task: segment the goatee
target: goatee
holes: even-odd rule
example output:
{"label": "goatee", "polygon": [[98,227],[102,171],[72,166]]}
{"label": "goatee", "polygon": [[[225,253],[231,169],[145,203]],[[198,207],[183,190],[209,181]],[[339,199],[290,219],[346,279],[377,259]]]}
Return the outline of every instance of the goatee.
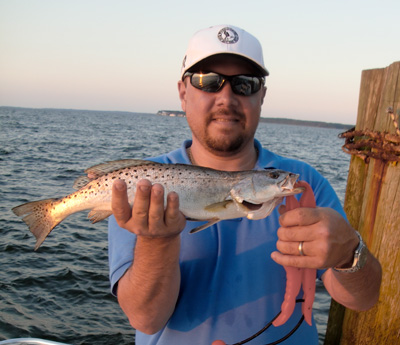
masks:
{"label": "goatee", "polygon": [[[208,119],[204,137],[206,144],[210,151],[211,151],[223,154],[226,153],[233,153],[239,151],[243,145],[246,139],[245,130],[246,125],[245,121],[245,115],[235,110],[223,109],[219,109],[218,111],[211,113]],[[226,133],[222,133],[222,135],[217,137],[209,134],[207,128],[210,123],[221,116],[224,117],[224,116],[228,117],[230,121],[237,121],[244,131],[235,137],[231,136],[228,129]]]}

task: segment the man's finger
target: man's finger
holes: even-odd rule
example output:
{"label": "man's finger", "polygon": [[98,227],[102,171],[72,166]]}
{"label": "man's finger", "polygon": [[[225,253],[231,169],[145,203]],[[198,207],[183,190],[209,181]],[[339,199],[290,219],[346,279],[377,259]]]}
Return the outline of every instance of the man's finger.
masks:
{"label": "man's finger", "polygon": [[172,192],[168,194],[167,198],[166,217],[167,218],[177,218],[177,217],[179,213],[179,197],[177,193],[176,192]]}
{"label": "man's finger", "polygon": [[285,205],[281,205],[278,207],[278,211],[280,215],[284,214],[286,211],[286,207]]}
{"label": "man's finger", "polygon": [[271,253],[271,258],[277,263],[283,266],[289,266],[303,268],[320,268],[319,263],[315,258],[315,257],[308,256],[288,255],[283,254],[277,251]]}
{"label": "man's finger", "polygon": [[279,218],[280,225],[283,227],[301,226],[305,226],[315,224],[321,220],[321,216],[317,208],[305,208],[301,207],[296,209],[288,211],[282,214]]}
{"label": "man's finger", "polygon": [[177,193],[173,192],[172,192],[168,194],[167,199],[167,206],[165,212],[165,223],[167,227],[172,226],[184,226],[185,222],[181,213],[179,209],[179,197]]}
{"label": "man's finger", "polygon": [[135,220],[135,222],[139,228],[147,228],[148,219],[152,186],[150,181],[144,179],[137,182],[135,197],[132,209],[132,216]]}
{"label": "man's finger", "polygon": [[277,231],[277,233],[279,240],[284,241],[294,242],[303,241],[311,241],[317,239],[320,234],[316,226],[310,225],[312,226],[307,226],[285,227],[280,227]]}
{"label": "man's finger", "polygon": [[150,231],[163,227],[164,223],[164,189],[162,185],[158,184],[154,184],[151,189],[151,193],[150,198],[151,201],[149,206],[148,215]]}
{"label": "man's finger", "polygon": [[112,210],[118,224],[124,224],[130,219],[131,215],[131,210],[130,206],[128,202],[127,191],[126,183],[122,180],[117,180],[113,183],[112,192]]}

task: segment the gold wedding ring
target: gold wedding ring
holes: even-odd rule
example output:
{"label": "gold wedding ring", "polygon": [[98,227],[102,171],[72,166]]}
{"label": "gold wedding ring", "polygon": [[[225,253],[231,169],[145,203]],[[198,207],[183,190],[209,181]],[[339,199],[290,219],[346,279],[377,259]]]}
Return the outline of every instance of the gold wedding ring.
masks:
{"label": "gold wedding ring", "polygon": [[305,242],[301,241],[300,240],[298,247],[298,249],[300,256],[304,256],[305,255],[303,251],[303,243]]}

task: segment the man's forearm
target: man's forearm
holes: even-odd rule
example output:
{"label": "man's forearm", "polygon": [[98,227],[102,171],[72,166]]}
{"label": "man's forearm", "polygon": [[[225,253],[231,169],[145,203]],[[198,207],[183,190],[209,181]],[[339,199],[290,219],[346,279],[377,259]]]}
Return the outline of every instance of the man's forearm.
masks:
{"label": "man's forearm", "polygon": [[172,237],[164,238],[153,238],[138,236],[134,256],[133,264],[119,281],[117,293],[119,302],[121,307],[127,315],[132,326],[144,333],[153,334],[160,330],[166,323],[172,314],[178,297],[180,284],[179,252],[180,248],[180,235]]}
{"label": "man's forearm", "polygon": [[330,269],[326,271],[322,278],[325,286],[332,298],[339,303],[350,309],[360,311],[370,309],[378,300],[381,281],[382,276],[382,272],[380,264],[371,253],[368,253],[367,260],[365,266],[357,272],[351,273],[343,273]]}

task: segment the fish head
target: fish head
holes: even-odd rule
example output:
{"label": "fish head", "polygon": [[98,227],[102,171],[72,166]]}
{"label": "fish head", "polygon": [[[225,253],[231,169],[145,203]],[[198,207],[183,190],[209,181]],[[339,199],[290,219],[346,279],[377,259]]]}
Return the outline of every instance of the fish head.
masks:
{"label": "fish head", "polygon": [[[296,187],[295,184],[299,176],[300,175],[277,169],[268,169],[264,171],[253,171],[248,173],[243,179],[233,186],[230,192],[230,195],[233,200],[237,202],[239,207],[248,209],[248,218],[257,219],[264,218],[266,213],[270,214],[277,205],[282,202],[283,198],[286,196],[298,194],[304,191],[304,187]],[[255,218],[249,216],[253,214]]]}

